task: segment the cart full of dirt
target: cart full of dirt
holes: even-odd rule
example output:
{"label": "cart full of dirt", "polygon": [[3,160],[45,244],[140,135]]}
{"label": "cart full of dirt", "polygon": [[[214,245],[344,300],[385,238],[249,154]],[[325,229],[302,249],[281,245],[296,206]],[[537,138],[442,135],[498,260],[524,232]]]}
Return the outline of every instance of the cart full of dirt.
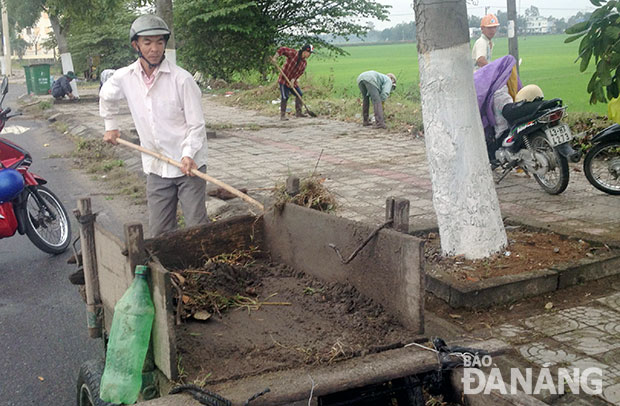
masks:
{"label": "cart full of dirt", "polygon": [[184,320],[176,332],[181,377],[185,382],[212,383],[307,365],[327,364],[350,358],[401,346],[415,340],[419,336],[404,327],[383,309],[382,305],[364,297],[351,285],[324,282],[283,265],[273,263],[254,252],[250,255],[237,253],[209,260],[202,269],[186,269],[175,272],[181,291],[179,299],[183,305],[177,307],[178,317]]}

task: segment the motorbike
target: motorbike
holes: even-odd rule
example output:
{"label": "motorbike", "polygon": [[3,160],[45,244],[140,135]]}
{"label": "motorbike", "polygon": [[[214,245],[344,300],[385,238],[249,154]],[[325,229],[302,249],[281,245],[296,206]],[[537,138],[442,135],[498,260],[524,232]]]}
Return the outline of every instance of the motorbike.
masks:
{"label": "motorbike", "polygon": [[593,145],[591,149],[586,153],[583,167],[585,176],[594,187],[606,193],[613,195],[620,195],[620,124],[614,124],[594,136],[591,141]]}
{"label": "motorbike", "polygon": [[[33,244],[38,248],[47,253],[56,254],[62,253],[68,248],[71,238],[71,230],[69,218],[66,210],[60,200],[48,187],[44,186],[47,182],[44,178],[29,171],[32,161],[31,155],[21,147],[6,139],[0,137],[0,238],[7,238],[13,236],[16,232],[22,235],[26,234]],[[3,96],[0,100],[0,132],[4,127],[7,120],[21,114],[17,113],[11,114],[11,107],[2,108],[2,103],[8,91],[8,80],[5,76],[0,86],[0,92]]]}
{"label": "motorbike", "polygon": [[[494,171],[499,168],[503,170],[495,183],[500,183],[511,170],[520,168],[526,173],[532,175],[545,192],[554,195],[562,193],[569,183],[568,159],[577,163],[581,157],[581,153],[572,149],[570,142],[573,137],[568,126],[561,121],[567,110],[560,98],[545,100],[541,97],[534,97],[513,104],[514,97],[508,94],[522,87],[515,68],[516,60],[510,54],[492,62],[474,72],[474,83],[491,167]],[[496,135],[495,128],[499,109],[502,117],[507,121],[507,129]],[[511,102],[503,103],[504,99]]]}
{"label": "motorbike", "polygon": [[570,143],[573,137],[568,125],[561,122],[565,114],[566,107],[559,98],[549,100],[537,100],[529,102],[512,103],[504,107],[503,113],[511,127],[493,142],[487,144],[489,151],[492,156],[491,164],[493,169],[500,167],[504,170],[496,182],[499,183],[513,168],[521,168],[524,172],[531,174],[545,192],[554,195],[562,193],[569,184],[569,172],[568,161],[577,162],[581,159],[581,153],[573,149]]}

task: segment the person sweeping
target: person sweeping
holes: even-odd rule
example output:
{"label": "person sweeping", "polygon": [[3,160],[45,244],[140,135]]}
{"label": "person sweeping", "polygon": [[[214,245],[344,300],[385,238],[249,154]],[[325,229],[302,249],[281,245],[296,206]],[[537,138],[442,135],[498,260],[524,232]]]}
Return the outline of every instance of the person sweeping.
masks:
{"label": "person sweeping", "polygon": [[[307,60],[314,51],[312,44],[306,44],[298,50],[286,47],[280,47],[272,58],[272,60],[276,65],[278,56],[285,56],[287,59],[278,78],[280,94],[280,118],[283,122],[287,120],[286,115],[287,102],[291,93],[295,94],[295,112],[296,117],[307,117],[302,111],[303,102],[301,98],[303,94],[298,84],[297,80],[305,71],[307,64]],[[292,85],[294,90],[289,86],[289,80]]]}
{"label": "person sweeping", "polygon": [[194,169],[206,174],[207,158],[207,142],[205,124],[201,101],[201,92],[190,73],[165,59],[164,50],[171,33],[165,22],[155,15],[142,15],[133,22],[130,29],[130,41],[138,56],[135,62],[116,71],[102,86],[100,92],[100,115],[104,118],[105,128],[104,141],[114,144],[119,142],[120,133],[117,118],[120,112],[120,101],[126,99],[142,146],[181,163],[181,169],[144,153],[142,157],[143,171],[147,175],[146,186],[150,233],[154,237],[177,228],[177,206],[180,202],[186,226],[194,226],[208,222],[205,205],[206,182],[193,174]]}

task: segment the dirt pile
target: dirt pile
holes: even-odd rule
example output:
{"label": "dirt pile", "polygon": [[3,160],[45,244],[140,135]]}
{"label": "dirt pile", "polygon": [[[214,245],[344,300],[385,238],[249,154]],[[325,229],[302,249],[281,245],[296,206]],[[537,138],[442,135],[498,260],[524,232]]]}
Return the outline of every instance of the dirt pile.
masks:
{"label": "dirt pile", "polygon": [[425,235],[425,256],[427,263],[427,271],[444,275],[454,280],[468,282],[477,282],[484,279],[507,275],[513,275],[535,270],[548,268],[554,265],[570,262],[578,261],[585,258],[603,258],[611,253],[611,249],[603,245],[594,245],[579,239],[573,239],[551,232],[542,232],[529,230],[521,227],[507,229],[509,245],[501,252],[483,260],[468,260],[461,256],[446,257],[442,256],[439,237],[437,233],[429,233]]}
{"label": "dirt pile", "polygon": [[[177,343],[182,373],[186,382],[211,383],[272,371],[314,364],[324,364],[400,346],[414,340],[417,336],[403,327],[378,304],[362,296],[352,285],[322,282],[305,274],[282,265],[269,262],[265,257],[243,263],[212,263],[203,270],[180,271],[186,279],[183,294],[186,298],[183,312],[186,322],[177,328]],[[206,310],[213,315],[209,320],[201,322],[194,320],[190,314]]]}

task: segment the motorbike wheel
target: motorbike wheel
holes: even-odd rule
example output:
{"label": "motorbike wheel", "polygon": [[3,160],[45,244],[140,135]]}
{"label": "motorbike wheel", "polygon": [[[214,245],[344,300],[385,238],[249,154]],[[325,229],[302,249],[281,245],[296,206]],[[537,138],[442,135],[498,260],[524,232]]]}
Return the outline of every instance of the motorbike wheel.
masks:
{"label": "motorbike wheel", "polygon": [[[55,194],[50,190],[43,186],[35,186],[37,192],[41,199],[45,202],[49,209],[49,212],[42,204],[41,206],[35,196],[33,191],[29,191],[26,203],[26,234],[35,246],[45,252],[52,254],[59,254],[63,252],[68,248],[71,238],[71,232],[69,219],[66,210]],[[49,215],[53,214],[54,218]]]}
{"label": "motorbike wheel", "polygon": [[113,406],[113,404],[102,401],[99,396],[100,388],[100,384],[103,368],[103,362],[91,360],[85,362],[80,368],[77,381],[77,406]]}
{"label": "motorbike wheel", "polygon": [[534,177],[541,187],[548,193],[554,195],[560,194],[567,188],[569,181],[569,171],[567,158],[563,156],[551,146],[544,133],[541,132],[534,135],[531,140],[531,145],[536,154],[542,155],[547,161],[548,167],[544,175],[533,173]]}
{"label": "motorbike wheel", "polygon": [[586,155],[584,162],[584,173],[589,182],[596,188],[606,193],[613,195],[620,195],[620,141],[616,140],[601,143],[594,146]]}

